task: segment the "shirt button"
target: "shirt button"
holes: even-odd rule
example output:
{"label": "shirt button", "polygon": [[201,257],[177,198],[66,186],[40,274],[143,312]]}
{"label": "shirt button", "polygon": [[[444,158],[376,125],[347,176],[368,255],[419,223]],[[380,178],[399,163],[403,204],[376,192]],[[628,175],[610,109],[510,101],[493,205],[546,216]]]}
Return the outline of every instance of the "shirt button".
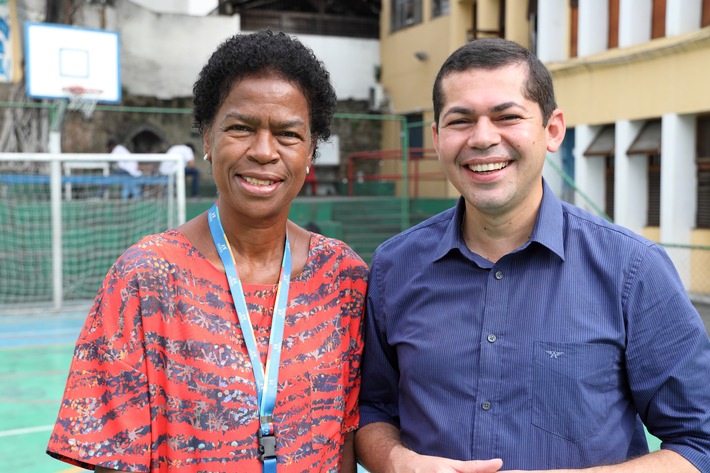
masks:
{"label": "shirt button", "polygon": [[492,334],[489,334],[487,337],[488,342],[493,343],[497,340],[497,339],[496,335]]}
{"label": "shirt button", "polygon": [[499,280],[503,279],[503,275],[504,276],[502,271],[499,270],[495,272],[495,275],[494,275],[497,280]]}
{"label": "shirt button", "polygon": [[491,409],[491,403],[487,401],[485,402],[483,402],[481,406],[483,410],[487,411]]}

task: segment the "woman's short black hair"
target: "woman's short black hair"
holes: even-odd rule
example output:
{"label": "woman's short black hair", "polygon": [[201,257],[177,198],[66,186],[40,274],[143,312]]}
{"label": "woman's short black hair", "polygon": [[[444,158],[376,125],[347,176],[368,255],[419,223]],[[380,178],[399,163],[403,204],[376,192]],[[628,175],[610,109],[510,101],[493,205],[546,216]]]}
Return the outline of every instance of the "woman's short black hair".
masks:
{"label": "woman's short black hair", "polygon": [[[337,98],[328,73],[321,61],[317,59],[312,50],[304,45],[298,40],[283,33],[265,30],[248,34],[238,34],[229,38],[218,47],[201,70],[193,87],[193,125],[202,134],[213,125],[217,111],[229,93],[233,85],[245,78],[272,73],[282,77],[299,88],[307,100],[312,137],[325,141],[331,136],[330,125],[337,103]],[[314,151],[313,159],[317,158],[317,151]]]}

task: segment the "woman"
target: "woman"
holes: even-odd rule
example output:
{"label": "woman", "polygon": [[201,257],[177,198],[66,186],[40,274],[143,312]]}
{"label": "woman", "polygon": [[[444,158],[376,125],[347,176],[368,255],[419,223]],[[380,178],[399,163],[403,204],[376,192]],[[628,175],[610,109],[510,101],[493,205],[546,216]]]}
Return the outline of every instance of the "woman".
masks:
{"label": "woman", "polygon": [[174,230],[145,238],[125,252],[109,272],[79,339],[61,410],[47,449],[51,456],[99,471],[155,472],[159,471],[260,472],[355,471],[352,436],[358,422],[359,362],[362,348],[361,327],[367,276],[367,266],[345,244],[304,230],[288,220],[290,204],[297,195],[316,156],[317,141],[327,139],[336,99],[327,71],[308,48],[284,34],[262,32],[232,37],[219,46],[202,70],[194,86],[194,121],[203,138],[206,160],[210,161],[219,196],[213,208]]}

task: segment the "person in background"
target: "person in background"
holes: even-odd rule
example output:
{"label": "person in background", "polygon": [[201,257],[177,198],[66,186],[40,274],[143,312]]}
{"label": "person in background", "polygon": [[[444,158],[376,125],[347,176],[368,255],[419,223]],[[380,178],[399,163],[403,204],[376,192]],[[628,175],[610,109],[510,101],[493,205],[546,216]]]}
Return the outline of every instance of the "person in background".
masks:
{"label": "person in background", "polygon": [[[191,178],[191,197],[197,197],[199,194],[199,182],[200,174],[199,170],[195,165],[195,161],[194,156],[195,148],[193,144],[188,142],[188,143],[173,145],[166,152],[166,154],[178,154],[181,158],[181,163],[184,167],[185,176]],[[178,163],[174,161],[162,161],[159,167],[159,173],[168,176],[174,174],[177,169]]]}
{"label": "person in background", "polygon": [[[139,167],[138,161],[128,158],[131,153],[126,147],[118,143],[114,138],[107,140],[106,151],[112,154],[127,155],[127,158],[117,161],[117,169],[116,174],[124,176],[129,176],[135,178],[140,178],[143,174]],[[140,199],[142,194],[141,185],[133,182],[125,182],[122,185],[121,197],[124,201],[130,198]],[[126,178],[126,181],[130,181],[132,179]]]}
{"label": "person in background", "polygon": [[337,100],[327,71],[309,48],[286,34],[263,31],[232,36],[220,45],[201,70],[193,88],[193,115],[219,194],[212,208],[175,229],[144,238],[125,252],[109,271],[79,338],[60,411],[46,451],[53,457],[100,473],[113,470],[139,472],[355,472],[353,433],[358,424],[359,367],[362,348],[362,326],[368,272],[365,264],[345,243],[304,230],[288,219],[289,209],[318,153],[318,143],[328,139]]}
{"label": "person in background", "polygon": [[[384,242],[373,255],[368,292],[359,431],[356,435],[356,453],[369,472],[452,472],[585,471],[597,473],[710,472],[710,339],[669,257],[660,245],[558,199],[541,176],[547,153],[557,151],[566,133],[563,113],[557,106],[549,70],[529,51],[513,42],[498,38],[473,40],[452,53],[440,69],[433,86],[433,143],[446,177],[462,195],[456,206]],[[662,442],[660,450],[650,453],[643,425]]]}

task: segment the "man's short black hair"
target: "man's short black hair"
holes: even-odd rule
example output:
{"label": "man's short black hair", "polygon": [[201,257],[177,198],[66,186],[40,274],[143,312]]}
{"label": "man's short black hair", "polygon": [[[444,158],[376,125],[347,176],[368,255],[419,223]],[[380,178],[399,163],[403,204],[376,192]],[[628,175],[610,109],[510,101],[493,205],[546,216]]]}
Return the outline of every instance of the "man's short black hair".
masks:
{"label": "man's short black hair", "polygon": [[500,38],[481,38],[467,43],[459,48],[450,55],[441,67],[435,80],[433,91],[434,122],[438,124],[440,113],[445,101],[441,83],[446,76],[453,72],[461,72],[471,69],[496,69],[511,65],[520,64],[527,66],[527,78],[523,92],[526,98],[540,105],[544,127],[557,107],[552,79],[548,70],[540,60],[530,51],[524,47],[512,41]]}

